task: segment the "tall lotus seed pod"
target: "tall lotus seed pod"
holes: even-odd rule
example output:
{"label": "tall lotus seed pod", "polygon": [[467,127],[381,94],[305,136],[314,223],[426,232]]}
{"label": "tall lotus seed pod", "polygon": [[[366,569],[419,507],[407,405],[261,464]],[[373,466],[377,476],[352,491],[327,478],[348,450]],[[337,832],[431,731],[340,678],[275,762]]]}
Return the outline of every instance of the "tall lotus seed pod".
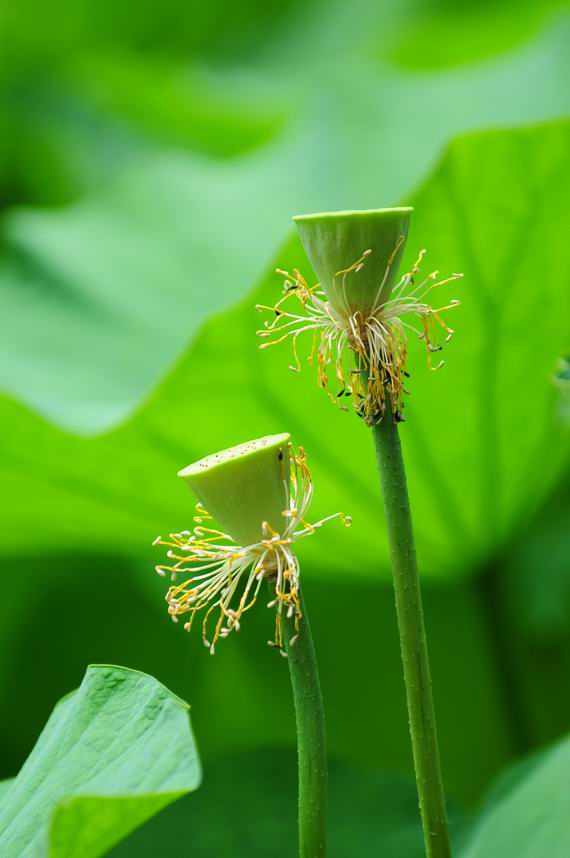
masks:
{"label": "tall lotus seed pod", "polygon": [[441,280],[436,270],[426,278],[419,277],[423,249],[409,271],[397,280],[397,271],[406,240],[411,208],[347,211],[294,217],[306,253],[320,282],[311,287],[298,270],[278,272],[285,276],[284,294],[274,307],[257,306],[261,310],[273,310],[275,315],[258,333],[265,349],[291,336],[297,371],[301,368],[296,342],[302,333],[310,332],[313,344],[309,360],[316,354],[319,385],[326,388],[333,373],[338,386],[333,401],[341,405],[349,396],[357,413],[371,426],[384,497],[384,507],[393,576],[410,731],[426,854],[430,858],[450,858],[451,854],[422,606],[409,500],[398,428],[402,415],[407,380],[408,334],[415,332],[426,346],[428,367],[438,369],[444,362],[431,366],[431,359],[454,334],[441,315],[459,303],[452,299],[435,308],[428,300],[430,293],[462,275],[454,274]]}
{"label": "tall lotus seed pod", "polygon": [[413,210],[410,206],[399,208],[301,215],[293,218],[299,232],[301,241],[325,295],[338,314],[348,316],[360,313],[365,317],[370,316],[377,304],[388,299],[396,280],[399,266],[406,242],[410,218]]}
{"label": "tall lotus seed pod", "polygon": [[179,472],[202,505],[222,528],[240,545],[256,544],[262,537],[262,527],[264,520],[277,532],[281,532],[285,523],[282,513],[289,508],[289,450],[290,434],[284,433],[246,442],[206,457],[190,465]]}
{"label": "tall lotus seed pod", "polygon": [[301,215],[294,218],[303,244],[320,282],[312,287],[296,268],[292,273],[278,269],[285,278],[284,294],[273,307],[258,305],[260,311],[273,311],[274,317],[257,333],[264,341],[259,348],[268,348],[291,336],[295,358],[294,370],[302,369],[297,350],[297,338],[308,331],[314,337],[309,361],[316,351],[318,384],[327,389],[333,375],[337,383],[336,395],[328,394],[344,411],[346,398],[350,399],[356,412],[371,426],[379,423],[389,406],[397,421],[402,420],[403,398],[407,392],[408,333],[414,333],[424,342],[429,369],[439,369],[443,360],[432,366],[432,353],[440,351],[453,334],[441,314],[460,303],[454,299],[435,308],[426,300],[432,291],[462,276],[456,273],[440,280],[437,270],[425,277],[420,276],[420,265],[426,250],[421,251],[409,271],[398,279],[398,268],[405,245],[412,208],[400,208]]}

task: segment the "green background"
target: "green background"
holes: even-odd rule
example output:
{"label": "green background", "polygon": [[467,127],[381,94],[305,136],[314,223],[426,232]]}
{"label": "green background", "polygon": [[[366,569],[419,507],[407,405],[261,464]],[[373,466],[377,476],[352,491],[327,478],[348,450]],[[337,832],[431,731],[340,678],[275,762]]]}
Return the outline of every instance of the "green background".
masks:
{"label": "green background", "polygon": [[[282,284],[272,269],[297,265],[312,277],[289,218],[304,211],[412,204],[415,208],[405,265],[426,245],[426,269],[466,273],[448,295],[463,301],[449,321],[456,330],[441,373],[429,374],[421,348],[411,344],[411,389],[402,434],[410,476],[445,779],[456,814],[473,809],[505,764],[562,736],[570,726],[570,555],[567,416],[554,377],[558,358],[570,350],[570,287],[567,259],[569,173],[568,10],[566,2],[301,2],[121,3],[11,1],[0,11],[0,426],[2,600],[0,604],[0,776],[16,774],[58,698],[80,683],[88,662],[123,664],[152,674],[192,705],[193,725],[204,764],[205,784],[194,797],[211,814],[220,804],[215,772],[235,771],[244,752],[253,794],[264,795],[263,752],[294,748],[294,727],[286,664],[266,647],[272,620],[262,603],[211,659],[197,636],[187,637],[166,616],[153,536],[188,526],[193,501],[175,472],[199,456],[262,434],[286,431],[306,447],[315,482],[314,517],[342,509],[355,519],[350,532],[333,523],[300,548],[304,584],[320,661],[331,756],[339,765],[365,768],[372,777],[408,777],[411,765],[394,611],[371,439],[355,417],[334,411],[307,368],[293,376],[288,344],[258,353],[256,302],[274,303]],[[249,854],[237,842],[223,854]],[[211,825],[233,824],[224,811]]]}

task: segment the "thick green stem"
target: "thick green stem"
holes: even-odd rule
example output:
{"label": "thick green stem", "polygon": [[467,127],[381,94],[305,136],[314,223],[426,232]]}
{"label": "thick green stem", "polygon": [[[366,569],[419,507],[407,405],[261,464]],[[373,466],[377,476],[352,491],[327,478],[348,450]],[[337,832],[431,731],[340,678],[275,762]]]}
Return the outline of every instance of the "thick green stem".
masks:
{"label": "thick green stem", "polygon": [[430,672],[412,523],[405,472],[397,425],[389,407],[382,421],[372,428],[382,486],[395,593],[412,747],[427,858],[450,858],[451,852],[439,754]]}
{"label": "thick green stem", "polygon": [[289,665],[296,717],[298,752],[299,790],[299,858],[325,858],[327,849],[326,822],[328,798],[328,780],[324,712],[317,667],[316,655],[307,614],[301,593],[301,607],[303,615],[297,640],[291,645],[291,640],[295,634],[294,619],[283,620],[283,637]]}

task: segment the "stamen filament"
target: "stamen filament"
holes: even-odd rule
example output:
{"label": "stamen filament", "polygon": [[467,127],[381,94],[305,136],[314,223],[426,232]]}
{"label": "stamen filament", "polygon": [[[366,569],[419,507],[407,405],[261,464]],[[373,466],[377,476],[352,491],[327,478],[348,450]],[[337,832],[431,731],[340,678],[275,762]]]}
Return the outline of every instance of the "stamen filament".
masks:
{"label": "stamen filament", "polygon": [[[258,305],[256,309],[274,311],[276,315],[274,320],[256,333],[267,341],[259,345],[262,349],[282,342],[291,336],[294,359],[290,369],[299,372],[302,364],[296,347],[299,336],[307,331],[314,331],[311,351],[307,359],[310,364],[317,350],[317,383],[325,389],[328,385],[327,366],[333,365],[339,392],[330,398],[339,408],[346,410],[339,400],[345,396],[351,396],[356,410],[370,426],[382,419],[388,399],[397,420],[402,420],[403,394],[407,392],[402,380],[406,373],[407,353],[406,330],[412,331],[425,341],[427,366],[434,371],[443,365],[432,366],[431,354],[443,348],[437,339],[438,326],[448,335],[443,340],[448,343],[455,332],[446,325],[440,314],[457,306],[460,302],[452,299],[447,305],[434,309],[425,300],[432,290],[456,280],[463,275],[453,274],[440,280],[436,270],[419,282],[415,280],[426,252],[421,250],[411,270],[404,274],[387,299],[383,301],[382,294],[405,237],[400,236],[388,260],[370,312],[365,318],[360,311],[351,312],[348,291],[351,277],[359,274],[372,250],[365,251],[357,261],[334,275],[333,283],[341,297],[341,313],[326,300],[326,295],[318,286],[310,287],[296,268],[293,274],[277,269],[286,278],[284,294],[274,307]],[[291,298],[297,298],[304,313],[292,312],[283,306]],[[419,320],[420,330],[404,319],[411,316]],[[356,360],[358,369],[348,368],[348,361]]]}
{"label": "stamen filament", "polygon": [[[170,534],[167,540],[157,537],[152,544],[168,547],[167,557],[174,564],[157,566],[156,571],[163,576],[168,572],[174,581],[179,574],[190,572],[190,578],[179,584],[173,584],[166,594],[169,615],[175,623],[182,614],[190,615],[183,628],[190,632],[196,614],[206,610],[202,623],[202,637],[205,645],[213,655],[217,641],[226,637],[234,630],[239,631],[241,618],[255,603],[264,580],[271,582],[275,592],[276,619],[274,645],[282,650],[283,642],[281,623],[283,617],[293,618],[297,633],[302,616],[299,598],[299,563],[291,547],[295,542],[312,534],[326,522],[338,518],[349,527],[351,518],[340,513],[330,515],[312,524],[305,519],[313,497],[313,484],[303,448],[296,454],[290,446],[290,478],[284,481],[285,493],[290,505],[283,512],[284,525],[280,534],[266,522],[261,523],[262,539],[257,543],[245,546],[237,546],[230,535],[203,525],[202,520],[212,518],[200,505],[196,506],[198,523],[192,531]],[[210,620],[217,612],[217,619],[210,634]],[[236,604],[234,600],[243,583],[243,588]]]}

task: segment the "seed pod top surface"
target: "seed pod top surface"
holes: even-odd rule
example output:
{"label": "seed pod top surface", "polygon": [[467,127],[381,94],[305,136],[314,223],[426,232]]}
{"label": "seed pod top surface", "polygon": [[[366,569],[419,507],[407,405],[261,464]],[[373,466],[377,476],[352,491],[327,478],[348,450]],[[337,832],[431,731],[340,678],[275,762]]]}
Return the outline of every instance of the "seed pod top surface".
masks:
{"label": "seed pod top surface", "polygon": [[359,211],[347,211],[301,215],[294,217],[304,248],[319,280],[321,287],[334,309],[342,316],[353,315],[358,312],[366,317],[372,314],[375,304],[388,298],[396,280],[399,264],[405,245],[412,208],[402,207]]}
{"label": "seed pod top surface", "polygon": [[262,524],[265,520],[278,534],[283,530],[285,520],[282,513],[288,509],[290,464],[289,459],[289,433],[281,433],[246,442],[208,456],[184,468],[179,473],[204,507],[227,533],[240,545],[248,545],[259,542],[262,537]]}

